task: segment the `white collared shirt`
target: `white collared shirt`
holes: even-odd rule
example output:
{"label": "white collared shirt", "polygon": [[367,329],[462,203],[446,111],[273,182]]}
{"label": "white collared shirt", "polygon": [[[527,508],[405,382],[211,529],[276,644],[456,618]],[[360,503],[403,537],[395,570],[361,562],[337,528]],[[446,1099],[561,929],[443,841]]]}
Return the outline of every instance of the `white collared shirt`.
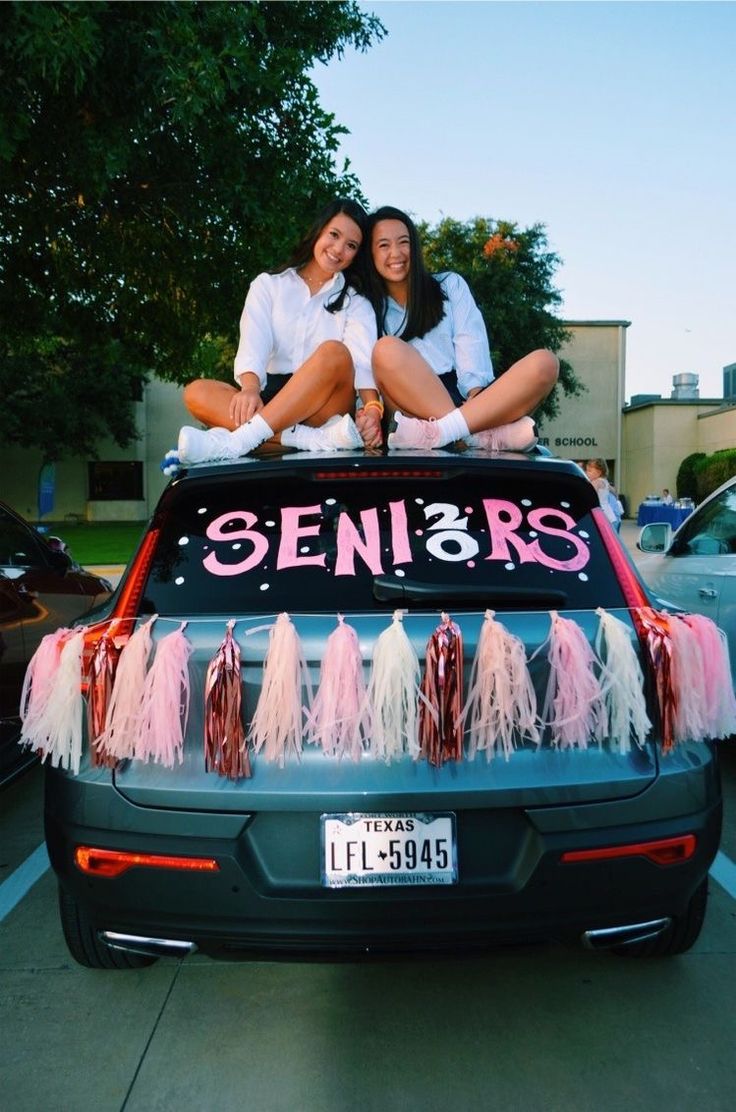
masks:
{"label": "white collared shirt", "polygon": [[[444,303],[444,314],[438,325],[421,337],[408,341],[422,356],[437,375],[442,375],[454,369],[457,374],[458,387],[464,398],[474,387],[486,387],[494,378],[487,332],[484,321],[467,283],[461,276],[451,271],[435,275],[448,298]],[[406,310],[393,299],[388,297],[384,328],[388,334],[400,336],[405,323]]]}
{"label": "white collared shirt", "polygon": [[324,306],[336,296],[344,285],[344,276],[339,272],[315,294],[311,295],[306,284],[293,267],[278,274],[261,273],[251,283],[240,320],[240,340],[234,363],[235,379],[247,371],[257,374],[263,388],[267,375],[290,374],[297,370],[322,342],[329,340],[343,341],[353,358],[356,389],[375,388],[371,367],[371,353],[377,337],[375,315],[370,303],[351,289],[340,311],[329,313]]}

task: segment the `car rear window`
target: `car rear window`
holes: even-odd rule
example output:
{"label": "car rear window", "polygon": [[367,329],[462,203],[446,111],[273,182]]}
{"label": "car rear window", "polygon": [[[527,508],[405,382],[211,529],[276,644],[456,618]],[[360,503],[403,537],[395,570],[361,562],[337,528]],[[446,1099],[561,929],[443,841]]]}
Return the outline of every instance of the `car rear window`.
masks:
{"label": "car rear window", "polygon": [[143,597],[142,612],[175,615],[389,610],[397,607],[514,610],[615,608],[625,602],[590,512],[591,492],[584,480],[557,474],[538,481],[527,472],[437,472],[345,477],[327,472],[317,476],[273,473],[238,476],[238,481],[180,483],[157,522],[161,531]]}

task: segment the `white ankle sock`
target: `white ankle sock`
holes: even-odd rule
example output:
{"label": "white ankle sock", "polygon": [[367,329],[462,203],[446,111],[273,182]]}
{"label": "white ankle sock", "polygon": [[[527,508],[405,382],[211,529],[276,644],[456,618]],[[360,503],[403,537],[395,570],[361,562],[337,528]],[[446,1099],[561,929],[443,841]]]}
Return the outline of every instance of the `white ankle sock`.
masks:
{"label": "white ankle sock", "polygon": [[469,429],[461,410],[457,408],[444,416],[438,419],[436,423],[440,434],[438,446],[442,446],[464,438],[469,435]]}
{"label": "white ankle sock", "polygon": [[265,441],[273,437],[274,431],[260,414],[256,414],[245,424],[241,426],[232,433],[233,441],[241,455],[249,452]]}
{"label": "white ankle sock", "polygon": [[283,445],[294,447],[303,451],[309,451],[319,446],[320,433],[320,429],[302,424],[297,424],[281,431],[281,441]]}

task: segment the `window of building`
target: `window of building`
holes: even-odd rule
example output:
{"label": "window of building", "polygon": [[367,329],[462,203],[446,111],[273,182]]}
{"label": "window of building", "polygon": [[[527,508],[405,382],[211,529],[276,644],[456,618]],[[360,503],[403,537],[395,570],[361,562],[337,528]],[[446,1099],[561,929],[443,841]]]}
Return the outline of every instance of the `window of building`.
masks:
{"label": "window of building", "polygon": [[143,465],[141,461],[117,461],[113,462],[95,461],[88,464],[88,475],[89,499],[93,501],[100,500],[143,500]]}

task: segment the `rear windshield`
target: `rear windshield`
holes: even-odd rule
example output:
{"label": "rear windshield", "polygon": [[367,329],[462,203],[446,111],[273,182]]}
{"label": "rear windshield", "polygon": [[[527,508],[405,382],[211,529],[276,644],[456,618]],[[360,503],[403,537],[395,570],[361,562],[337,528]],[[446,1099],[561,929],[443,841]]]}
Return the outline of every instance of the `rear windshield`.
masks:
{"label": "rear windshield", "polygon": [[328,476],[320,480],[270,473],[219,485],[181,484],[160,524],[161,533],[144,594],[142,612],[177,615],[294,612],[379,611],[398,607],[508,610],[616,608],[625,605],[618,583],[589,511],[591,495],[587,484],[562,474],[531,481],[529,473],[489,475],[485,473],[383,478]]}

